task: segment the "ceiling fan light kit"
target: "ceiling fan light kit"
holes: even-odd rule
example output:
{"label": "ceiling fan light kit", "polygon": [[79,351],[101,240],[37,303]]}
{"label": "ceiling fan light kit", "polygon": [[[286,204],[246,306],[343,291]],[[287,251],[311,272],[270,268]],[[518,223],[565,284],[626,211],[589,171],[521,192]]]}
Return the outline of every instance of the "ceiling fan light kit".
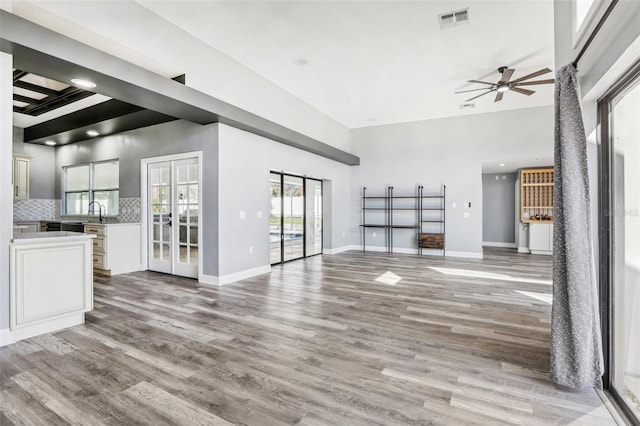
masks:
{"label": "ceiling fan light kit", "polygon": [[455,94],[484,90],[485,92],[464,101],[467,102],[471,101],[492,92],[497,92],[494,102],[501,101],[505,93],[510,91],[529,96],[535,93],[535,91],[526,89],[518,86],[526,86],[544,84],[552,84],[556,81],[553,79],[530,81],[525,81],[550,72],[552,71],[548,68],[544,68],[533,73],[524,76],[512,81],[511,78],[515,70],[502,65],[497,70],[501,75],[500,81],[494,83],[477,80],[469,80],[470,83],[484,84],[490,86],[483,88],[466,90],[455,92]]}

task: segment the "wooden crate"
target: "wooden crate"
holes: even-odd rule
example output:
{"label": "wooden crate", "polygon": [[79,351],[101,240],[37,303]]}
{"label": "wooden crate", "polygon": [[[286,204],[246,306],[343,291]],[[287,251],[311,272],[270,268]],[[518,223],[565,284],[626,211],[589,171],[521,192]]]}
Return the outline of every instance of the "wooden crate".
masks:
{"label": "wooden crate", "polygon": [[418,243],[420,248],[443,249],[444,247],[444,234],[426,233],[419,233]]}

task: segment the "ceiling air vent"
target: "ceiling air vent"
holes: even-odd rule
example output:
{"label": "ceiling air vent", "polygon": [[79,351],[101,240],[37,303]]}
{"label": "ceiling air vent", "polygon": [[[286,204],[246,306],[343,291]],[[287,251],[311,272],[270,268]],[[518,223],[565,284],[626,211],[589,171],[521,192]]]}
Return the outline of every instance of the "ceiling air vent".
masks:
{"label": "ceiling air vent", "polygon": [[449,28],[454,27],[458,25],[465,24],[469,22],[469,12],[468,8],[460,10],[446,13],[439,15],[439,20],[441,29]]}
{"label": "ceiling air vent", "polygon": [[465,104],[460,104],[459,107],[460,109],[464,109],[475,108],[475,103],[463,103]]}

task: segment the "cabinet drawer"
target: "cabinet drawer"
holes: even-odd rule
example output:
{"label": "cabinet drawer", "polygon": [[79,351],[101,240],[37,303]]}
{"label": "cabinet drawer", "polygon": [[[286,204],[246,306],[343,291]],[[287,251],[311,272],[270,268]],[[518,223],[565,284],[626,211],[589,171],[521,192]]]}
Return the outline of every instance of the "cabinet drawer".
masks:
{"label": "cabinet drawer", "polygon": [[95,238],[93,238],[92,241],[93,249],[94,253],[104,253],[104,239],[99,237]]}
{"label": "cabinet drawer", "polygon": [[94,253],[93,256],[93,267],[95,268],[106,269],[104,259],[104,255],[99,253]]}
{"label": "cabinet drawer", "polygon": [[85,233],[88,234],[94,234],[99,236],[103,236],[104,234],[104,227],[102,226],[89,225],[85,225]]}

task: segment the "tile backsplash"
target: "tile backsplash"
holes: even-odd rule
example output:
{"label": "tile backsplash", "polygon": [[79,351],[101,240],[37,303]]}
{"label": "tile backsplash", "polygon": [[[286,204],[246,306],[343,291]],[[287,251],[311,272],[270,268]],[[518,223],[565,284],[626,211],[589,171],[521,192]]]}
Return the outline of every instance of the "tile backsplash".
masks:
{"label": "tile backsplash", "polygon": [[[62,205],[61,200],[37,199],[29,199],[27,200],[14,200],[13,209],[14,222],[23,221],[56,220],[61,220],[61,215]],[[105,222],[132,223],[139,223],[141,220],[141,199],[137,197],[132,198],[120,198],[119,203],[120,214],[115,218],[105,218]],[[76,217],[70,216],[65,216],[63,220],[86,219],[86,216],[80,216]]]}
{"label": "tile backsplash", "polygon": [[23,221],[54,220],[59,217],[60,205],[59,200],[49,199],[27,199],[25,200],[14,200],[13,205],[13,218],[14,222]]}

